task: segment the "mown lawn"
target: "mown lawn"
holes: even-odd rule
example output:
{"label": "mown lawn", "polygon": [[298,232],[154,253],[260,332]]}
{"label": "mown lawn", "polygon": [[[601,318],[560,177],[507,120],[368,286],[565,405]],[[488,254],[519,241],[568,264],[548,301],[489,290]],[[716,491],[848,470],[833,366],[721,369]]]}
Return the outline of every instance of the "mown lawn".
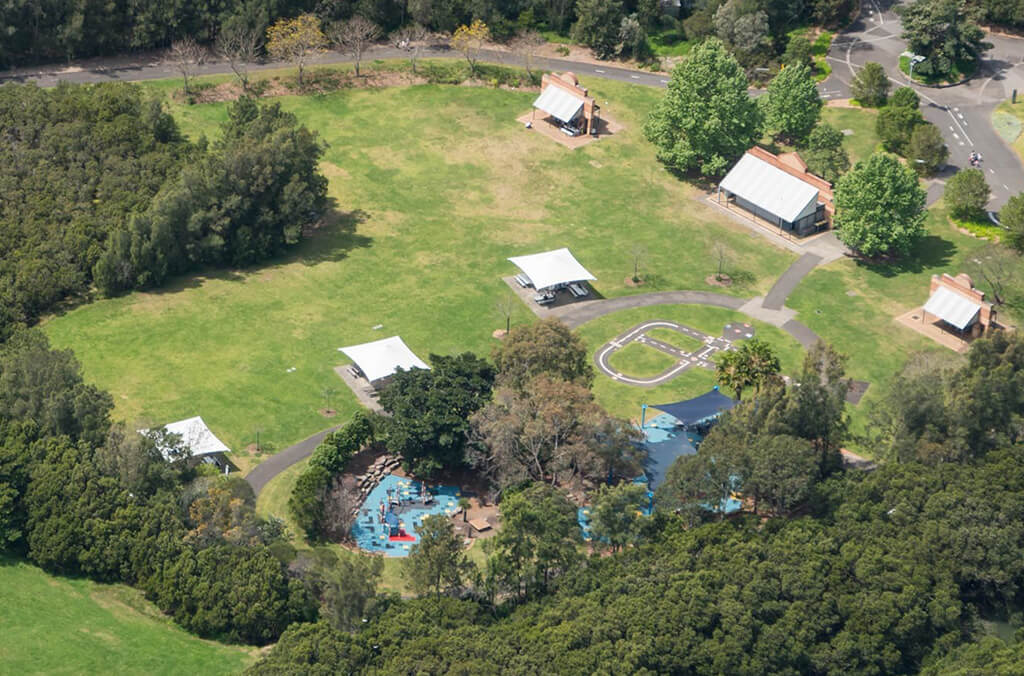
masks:
{"label": "mown lawn", "polygon": [[1007,144],[1011,146],[1024,162],[1024,136],[1021,132],[1022,124],[1024,124],[1024,100],[1020,100],[1015,104],[1007,100],[1000,104],[993,113],[993,124],[996,130]]}
{"label": "mown lawn", "polygon": [[[744,315],[722,308],[694,305],[663,305],[621,311],[596,319],[581,326],[578,330],[593,355],[606,342],[643,321],[660,319],[674,321],[714,336],[719,336],[727,323],[748,322],[754,327],[756,336],[768,342],[780,357],[783,373],[792,375],[799,369],[803,356],[803,349],[792,337],[775,327],[752,320]],[[627,419],[639,419],[642,404],[659,404],[697,396],[712,388],[716,383],[714,371],[691,367],[667,383],[653,388],[642,388],[616,381],[598,372],[595,378],[594,391],[598,402],[616,416]],[[653,348],[642,348],[654,352]]]}
{"label": "mown lawn", "polygon": [[51,576],[35,566],[0,557],[0,587],[3,591],[0,606],[0,672],[10,674],[237,674],[256,659],[253,649],[224,645],[195,638],[176,626],[143,598],[141,592],[122,585],[103,585],[84,580],[75,580]]}
{"label": "mown lawn", "polygon": [[[625,126],[623,132],[572,152],[514,121],[529,108],[535,93],[489,88],[427,85],[276,98],[329,145],[322,162],[334,206],[322,228],[285,258],[248,270],[226,270],[182,278],[157,291],[95,302],[48,321],[44,327],[56,346],[74,348],[88,379],[114,394],[118,417],[151,425],[199,414],[230,447],[241,450],[256,438],[280,448],[344,419],[356,409],[357,402],[332,369],[346,361],[336,348],[398,334],[422,357],[468,350],[487,355],[493,346],[492,331],[505,323],[495,304],[508,292],[500,277],[514,272],[506,257],[566,246],[597,276],[596,291],[607,297],[658,290],[708,288],[703,279],[714,269],[713,245],[723,243],[742,283],[726,292],[746,297],[765,292],[795,257],[766,243],[694,198],[697,190],[662,169],[640,131],[643,118],[662,93],[657,90],[594,79],[586,83],[601,103],[603,112]],[[188,136],[216,138],[227,107],[219,103],[185,107],[175,102],[171,107]],[[632,249],[643,246],[646,287],[634,290],[623,283],[632,270]],[[325,387],[340,391],[331,404],[341,413],[330,421],[319,415]],[[534,316],[518,304],[512,322],[532,321]],[[168,84],[155,83],[152,90],[167,96]]]}
{"label": "mown lawn", "polygon": [[826,106],[822,111],[822,120],[839,130],[847,132],[843,144],[849,156],[852,165],[859,161],[866,159],[880,147],[880,141],[875,129],[877,112],[871,109],[832,107]]}
{"label": "mown lawn", "polygon": [[641,378],[652,377],[661,373],[675,364],[677,360],[671,356],[654,348],[636,342],[632,342],[612,353],[608,359],[610,365],[621,373],[634,377]]}
{"label": "mown lawn", "polygon": [[[894,321],[895,317],[923,304],[928,299],[930,276],[944,272],[956,274],[962,270],[962,263],[972,252],[987,243],[959,233],[951,226],[943,209],[934,206],[928,217],[929,233],[912,257],[894,264],[866,264],[850,260],[842,260],[817,269],[805,278],[787,301],[788,306],[798,310],[798,318],[848,357],[847,372],[853,378],[869,381],[872,385],[859,405],[850,409],[855,434],[863,435],[866,430],[868,412],[912,353],[920,351],[934,351],[948,355],[951,360],[959,359],[958,355]],[[853,445],[870,456],[871,449],[858,440]]]}

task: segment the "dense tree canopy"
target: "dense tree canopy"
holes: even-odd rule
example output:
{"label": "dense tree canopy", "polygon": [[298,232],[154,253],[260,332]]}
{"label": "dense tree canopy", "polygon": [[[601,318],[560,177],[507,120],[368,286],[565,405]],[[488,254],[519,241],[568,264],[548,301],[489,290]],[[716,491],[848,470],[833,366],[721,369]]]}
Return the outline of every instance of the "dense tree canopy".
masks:
{"label": "dense tree canopy", "polygon": [[203,265],[244,265],[265,259],[297,241],[304,225],[317,218],[325,203],[326,180],[318,173],[317,160],[322,149],[315,136],[275,105],[261,106],[246,98],[231,106],[222,139],[208,150],[184,142],[172,118],[154,101],[145,101],[139,88],[123,84],[82,86],[62,85],[46,91],[30,84],[0,87],[0,123],[11,141],[0,145],[0,184],[4,195],[0,215],[5,226],[0,236],[0,305],[11,320],[28,324],[66,297],[87,293],[94,282],[106,294],[161,284],[167,277]]}
{"label": "dense tree canopy", "polygon": [[804,141],[818,122],[823,104],[811,75],[810,69],[804,65],[795,65],[783,69],[769,84],[766,95],[758,101],[763,107],[766,127],[782,139],[796,143]]}
{"label": "dense tree canopy", "polygon": [[0,206],[0,302],[17,320],[30,322],[65,296],[85,292],[91,283],[91,270],[102,252],[109,233],[127,227],[132,214],[143,212],[163,185],[178,173],[184,159],[194,152],[180,137],[175,121],[155,102],[144,101],[141,91],[131,85],[109,84],[88,87],[65,85],[46,90],[30,85],[8,84],[0,88],[0,128],[5,129],[6,141],[0,145],[0,191],[4,196]]}
{"label": "dense tree canopy", "polygon": [[380,395],[381,406],[390,416],[386,424],[388,448],[401,455],[405,467],[419,474],[430,474],[444,468],[458,468],[464,463],[464,449],[470,416],[490,401],[495,369],[484,360],[470,353],[455,356],[430,355],[431,370],[414,369],[397,373]]}
{"label": "dense tree canopy", "polygon": [[839,238],[848,246],[866,257],[885,255],[907,255],[924,233],[926,194],[913,170],[902,165],[895,156],[878,152],[867,160],[860,162],[839,180],[835,190],[836,217],[835,224]]}
{"label": "dense tree canopy", "polygon": [[658,158],[668,166],[683,171],[696,170],[705,175],[719,175],[760,137],[762,120],[758,106],[748,93],[748,81],[741,67],[718,39],[709,39],[694,49],[686,60],[674,68],[666,93],[646,122],[644,130],[646,136],[657,148]]}
{"label": "dense tree canopy", "polygon": [[984,33],[975,21],[977,13],[966,0],[916,0],[899,8],[903,29],[902,37],[908,42],[908,50],[926,58],[914,67],[916,74],[949,77],[958,69],[962,72],[974,67],[974,63],[990,45],[983,41]]}

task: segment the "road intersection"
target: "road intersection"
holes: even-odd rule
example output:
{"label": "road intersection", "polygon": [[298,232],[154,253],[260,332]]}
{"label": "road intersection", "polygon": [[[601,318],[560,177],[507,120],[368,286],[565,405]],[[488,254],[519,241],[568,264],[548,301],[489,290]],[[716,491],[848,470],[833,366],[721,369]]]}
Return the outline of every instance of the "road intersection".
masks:
{"label": "road intersection", "polygon": [[834,40],[828,57],[834,72],[820,87],[823,98],[850,98],[850,80],[868,62],[876,62],[882,65],[894,87],[910,86],[919,94],[925,118],[939,127],[950,151],[949,167],[929,188],[929,203],[941,195],[941,181],[969,164],[969,156],[972,151],[980,152],[984,159],[982,166],[993,193],[988,208],[998,210],[1011,196],[1024,192],[1024,169],[1018,156],[995,132],[991,120],[993,109],[1016,90],[1024,94],[1024,39],[988,34],[986,38],[993,46],[986,54],[978,73],[969,82],[949,87],[929,87],[912,82],[898,69],[899,57],[908,47],[900,36],[902,29],[899,18],[893,10],[896,4],[891,0],[868,0],[862,4],[861,15]]}

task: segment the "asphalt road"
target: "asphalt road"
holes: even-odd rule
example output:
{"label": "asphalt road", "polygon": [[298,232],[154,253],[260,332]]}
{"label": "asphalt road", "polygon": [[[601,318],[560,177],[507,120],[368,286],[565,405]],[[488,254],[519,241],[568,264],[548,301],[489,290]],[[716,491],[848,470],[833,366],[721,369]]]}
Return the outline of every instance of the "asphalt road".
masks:
{"label": "asphalt road", "polygon": [[[55,64],[0,71],[0,81],[35,82],[42,86],[55,86],[58,82],[91,83],[114,81],[137,81],[180,77],[180,73],[166,60],[162,52],[148,52],[115,57],[108,57],[77,61],[67,64]],[[550,58],[535,57],[532,61],[535,68],[558,71],[570,70],[579,75],[590,75],[648,86],[663,87],[669,82],[666,76],[607,65]],[[482,50],[481,61],[506,65],[521,66],[523,60],[513,53],[497,50]],[[363,63],[376,59],[407,59],[410,52],[396,48],[380,46],[369,50],[364,56]],[[350,56],[332,51],[328,51],[310,60],[310,66],[353,62]],[[439,45],[422,50],[421,58],[463,58],[462,54]],[[212,60],[199,67],[198,74],[203,75],[231,73],[231,69],[225,61]],[[285,68],[290,64],[272,61],[251,66],[252,71]]]}
{"label": "asphalt road", "polygon": [[978,74],[969,82],[949,88],[932,88],[913,83],[898,68],[899,57],[906,49],[906,43],[900,36],[903,27],[892,8],[898,4],[890,0],[864,0],[860,17],[834,40],[828,57],[834,72],[822,87],[825,98],[849,98],[849,83],[857,70],[870,61],[882,64],[894,86],[910,86],[920,95],[924,117],[937,125],[942,132],[950,151],[949,167],[929,188],[929,203],[942,194],[941,181],[969,164],[969,154],[975,150],[983,155],[982,167],[993,193],[988,207],[996,211],[1012,196],[1024,191],[1024,168],[1015,152],[997,135],[991,123],[991,114],[998,103],[1010,97],[1015,88],[1024,96],[1024,39],[990,35],[985,39],[994,45],[987,53]]}
{"label": "asphalt road", "polygon": [[[911,86],[920,94],[924,116],[939,127],[950,149],[949,169],[929,185],[929,204],[941,197],[943,180],[967,164],[970,151],[982,153],[984,169],[993,193],[989,208],[997,211],[1009,197],[1024,192],[1024,168],[1015,152],[999,138],[991,124],[991,113],[998,103],[1010,97],[1015,88],[1024,96],[1024,39],[992,35],[985,38],[993,44],[977,76],[968,83],[948,88],[929,88],[911,82],[898,69],[898,57],[906,48],[899,17],[893,11],[895,0],[863,0],[861,15],[835,39],[828,57],[833,66],[833,74],[818,87],[824,99],[850,98],[849,83],[856,71],[869,61],[881,62],[895,86]],[[42,86],[53,86],[62,81],[89,83],[109,81],[135,81],[179,77],[160,51],[5,71],[0,72],[0,81],[36,82]],[[534,58],[536,68],[559,71],[570,70],[581,76],[594,76],[654,87],[664,87],[669,81],[665,75],[612,66],[552,58]],[[507,51],[483,50],[480,60],[507,65],[523,65],[518,55]],[[390,47],[378,47],[370,50],[363,60],[408,58],[408,51]],[[351,56],[328,51],[312,60],[311,65],[351,62]],[[424,58],[463,58],[446,46],[440,45],[422,50]],[[199,68],[200,75],[230,73],[227,62],[213,60]],[[252,66],[255,71],[284,67],[277,61]]]}

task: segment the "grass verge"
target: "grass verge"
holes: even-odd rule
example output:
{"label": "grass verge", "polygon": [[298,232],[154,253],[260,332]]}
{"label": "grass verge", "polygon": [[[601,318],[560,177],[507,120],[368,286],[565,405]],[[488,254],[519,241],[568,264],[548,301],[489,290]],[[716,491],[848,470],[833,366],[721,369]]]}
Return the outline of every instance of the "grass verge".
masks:
{"label": "grass verge", "polygon": [[141,592],[123,585],[104,585],[85,580],[54,577],[34,566],[8,558],[0,558],[0,586],[3,590],[3,601],[0,605],[0,626],[4,635],[0,645],[0,672],[14,674],[236,674],[256,660],[255,649],[224,645],[194,637],[175,625],[143,597]]}
{"label": "grass verge", "polygon": [[1010,101],[1005,101],[997,106],[993,114],[993,125],[1004,141],[1012,147],[1020,159],[1024,163],[1024,134],[1020,133],[1024,123],[1024,99],[1015,104]]}

